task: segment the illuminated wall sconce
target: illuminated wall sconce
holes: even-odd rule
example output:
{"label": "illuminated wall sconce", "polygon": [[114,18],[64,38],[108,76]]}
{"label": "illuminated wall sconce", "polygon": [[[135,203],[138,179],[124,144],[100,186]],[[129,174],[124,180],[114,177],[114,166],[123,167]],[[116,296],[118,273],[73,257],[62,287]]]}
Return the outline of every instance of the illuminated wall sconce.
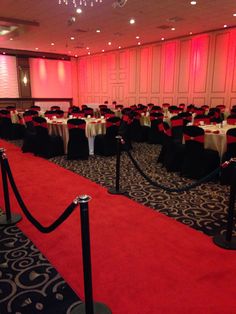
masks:
{"label": "illuminated wall sconce", "polygon": [[26,74],[24,74],[22,81],[24,84],[26,86],[28,82],[28,79]]}

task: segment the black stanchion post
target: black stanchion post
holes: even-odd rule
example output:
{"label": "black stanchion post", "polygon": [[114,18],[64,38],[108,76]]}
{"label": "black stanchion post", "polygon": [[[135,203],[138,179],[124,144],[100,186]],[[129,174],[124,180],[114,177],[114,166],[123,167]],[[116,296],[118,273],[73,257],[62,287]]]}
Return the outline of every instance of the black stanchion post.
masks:
{"label": "black stanchion post", "polygon": [[111,194],[119,194],[117,195],[125,194],[125,191],[121,190],[120,187],[120,163],[121,149],[121,145],[122,137],[120,136],[116,136],[117,141],[117,145],[116,162],[116,177],[115,188],[108,189],[108,192]]}
{"label": "black stanchion post", "polygon": [[2,181],[4,197],[5,209],[5,214],[1,215],[0,218],[0,225],[3,226],[13,225],[20,221],[22,218],[20,214],[12,213],[11,214],[10,202],[8,186],[8,183],[6,170],[4,164],[4,159],[8,158],[7,157],[5,153],[5,149],[4,148],[0,148],[0,158],[2,177]]}
{"label": "black stanchion post", "polygon": [[83,261],[84,283],[84,288],[85,302],[77,305],[72,309],[71,314],[110,314],[112,313],[109,308],[105,305],[99,302],[93,302],[92,283],[91,255],[90,248],[90,239],[89,222],[88,203],[91,199],[91,197],[87,195],[83,195],[78,198],[78,203],[80,203],[81,230],[82,244]]}
{"label": "black stanchion post", "polygon": [[231,180],[230,191],[229,204],[227,216],[227,227],[226,234],[217,234],[217,235],[213,237],[213,242],[218,246],[222,248],[232,250],[236,250],[236,237],[232,236],[234,223],[234,209],[235,205],[236,189],[236,161],[233,161],[233,166]]}

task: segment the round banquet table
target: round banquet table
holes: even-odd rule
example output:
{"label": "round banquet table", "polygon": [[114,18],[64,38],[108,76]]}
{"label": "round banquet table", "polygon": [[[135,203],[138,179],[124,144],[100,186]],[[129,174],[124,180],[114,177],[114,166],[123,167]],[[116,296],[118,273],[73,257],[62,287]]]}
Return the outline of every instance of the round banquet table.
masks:
{"label": "round banquet table", "polygon": [[[94,154],[94,140],[96,135],[101,134],[105,134],[106,132],[106,121],[105,119],[97,118],[83,118],[86,122],[86,127],[85,131],[87,138],[88,136],[89,150],[89,154],[92,155]],[[47,119],[48,130],[50,135],[58,135],[62,137],[64,146],[64,151],[66,155],[67,152],[67,146],[69,139],[69,133],[68,129],[67,124],[68,119],[61,119],[57,118],[59,119],[53,119],[51,120]]]}
{"label": "round banquet table", "polygon": [[204,138],[204,147],[208,149],[212,149],[213,150],[218,151],[220,158],[222,159],[223,154],[226,152],[227,148],[227,141],[226,134],[227,130],[231,129],[232,128],[236,128],[236,125],[232,125],[226,124],[222,125],[218,124],[219,125],[209,125],[199,126],[204,129],[205,133]]}

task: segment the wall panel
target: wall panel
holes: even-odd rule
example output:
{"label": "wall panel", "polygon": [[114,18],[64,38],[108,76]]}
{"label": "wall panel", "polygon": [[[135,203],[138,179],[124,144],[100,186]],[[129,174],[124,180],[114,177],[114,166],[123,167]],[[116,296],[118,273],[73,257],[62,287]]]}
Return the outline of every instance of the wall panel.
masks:
{"label": "wall panel", "polygon": [[[99,99],[103,102],[107,98],[109,101],[116,100],[125,105],[129,105],[140,102],[145,103],[160,103],[167,102],[173,104],[184,103],[188,104],[193,103],[199,106],[206,104],[212,105],[223,103],[228,107],[235,101],[236,95],[236,30],[230,30],[228,29],[195,36],[188,37],[177,40],[147,45],[82,58],[78,63],[79,93],[79,101],[85,99],[89,99],[93,102]],[[91,78],[96,81],[100,79],[100,88],[98,81],[92,85]],[[91,61],[93,70],[91,72]]]}
{"label": "wall panel", "polygon": [[194,83],[194,92],[197,93],[206,92],[207,86],[207,78],[208,68],[209,62],[208,64],[209,48],[209,43],[210,39],[208,35],[203,35],[201,36],[193,39],[192,46],[193,47],[192,52],[193,63]]}
{"label": "wall panel", "polygon": [[227,73],[228,54],[229,38],[229,33],[224,33],[216,35],[215,48],[214,61],[214,65],[212,79],[213,77],[212,84],[212,92],[225,92]]}
{"label": "wall panel", "polygon": [[176,49],[176,42],[170,42],[165,45],[164,52],[165,56],[164,57],[164,92],[167,93],[173,93],[174,91],[174,85],[175,69]]}
{"label": "wall panel", "polygon": [[191,67],[191,40],[185,40],[180,42],[180,59],[179,63],[178,80],[178,92],[181,93],[188,93],[189,91],[190,76],[191,70],[190,65]]}

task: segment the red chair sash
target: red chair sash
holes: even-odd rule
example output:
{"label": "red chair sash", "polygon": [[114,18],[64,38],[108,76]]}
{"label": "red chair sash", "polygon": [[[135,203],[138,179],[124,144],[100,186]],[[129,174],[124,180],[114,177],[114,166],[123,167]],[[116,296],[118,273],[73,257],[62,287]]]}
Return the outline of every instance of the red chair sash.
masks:
{"label": "red chair sash", "polygon": [[236,143],[236,137],[231,135],[227,135],[227,144],[229,144]]}
{"label": "red chair sash", "polygon": [[166,130],[164,128],[164,132],[167,136],[171,137],[172,136],[172,132],[170,128]]}
{"label": "red chair sash", "polygon": [[234,118],[228,118],[227,121],[227,123],[232,125],[236,124],[236,119]]}
{"label": "red chair sash", "polygon": [[204,135],[196,136],[190,136],[186,134],[184,134],[184,138],[185,142],[186,142],[190,140],[196,141],[200,143],[204,143]]}
{"label": "red chair sash", "polygon": [[78,124],[78,125],[70,123],[67,124],[69,130],[70,129],[76,129],[76,128],[85,130],[86,124],[87,123]]}
{"label": "red chair sash", "polygon": [[157,128],[160,132],[164,132],[165,131],[164,126],[164,124],[163,123],[159,123],[157,126]]}
{"label": "red chair sash", "polygon": [[183,126],[183,119],[175,119],[177,120],[174,119],[170,121],[172,122],[171,123],[172,127]]}
{"label": "red chair sash", "polygon": [[51,114],[47,113],[49,114],[45,114],[45,118],[46,117],[50,119],[52,119],[53,116],[56,116],[56,114],[49,113]]}
{"label": "red chair sash", "polygon": [[31,122],[33,117],[34,116],[24,116],[24,121],[27,122]]}
{"label": "red chair sash", "polygon": [[35,127],[39,126],[45,128],[47,128],[47,123],[45,122],[41,123],[34,121],[33,120],[33,124]]}
{"label": "red chair sash", "polygon": [[108,128],[112,126],[118,126],[119,128],[120,124],[120,121],[114,122],[107,121],[106,124],[106,128]]}
{"label": "red chair sash", "polygon": [[122,120],[126,122],[127,124],[131,124],[132,123],[132,119],[127,115],[123,115],[122,118]]}
{"label": "red chair sash", "polygon": [[11,118],[10,113],[5,114],[1,113],[0,112],[0,117],[5,118],[9,118],[10,119]]}
{"label": "red chair sash", "polygon": [[104,117],[108,118],[115,117],[115,114],[108,113],[104,115],[106,116]]}

